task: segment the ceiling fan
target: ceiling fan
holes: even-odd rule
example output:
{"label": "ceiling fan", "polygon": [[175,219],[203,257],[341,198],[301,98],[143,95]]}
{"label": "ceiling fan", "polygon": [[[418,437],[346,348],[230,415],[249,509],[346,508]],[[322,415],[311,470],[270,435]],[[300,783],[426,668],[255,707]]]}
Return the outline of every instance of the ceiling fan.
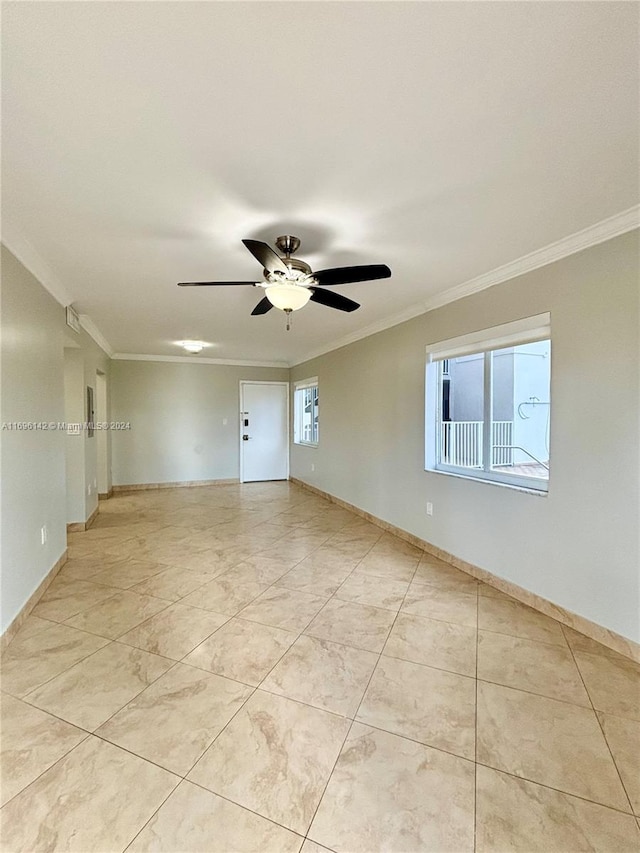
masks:
{"label": "ceiling fan", "polygon": [[300,246],[300,240],[296,237],[288,235],[276,238],[275,245],[283,256],[278,255],[264,242],[247,239],[241,241],[263,267],[263,282],[249,281],[182,282],[177,286],[232,286],[247,285],[265,288],[265,295],[251,312],[253,316],[268,313],[274,306],[287,314],[287,329],[290,329],[290,314],[305,306],[310,300],[334,309],[351,312],[360,307],[358,303],[324,287],[328,286],[390,278],[392,272],[387,265],[379,264],[333,268],[313,272],[308,264],[292,256]]}

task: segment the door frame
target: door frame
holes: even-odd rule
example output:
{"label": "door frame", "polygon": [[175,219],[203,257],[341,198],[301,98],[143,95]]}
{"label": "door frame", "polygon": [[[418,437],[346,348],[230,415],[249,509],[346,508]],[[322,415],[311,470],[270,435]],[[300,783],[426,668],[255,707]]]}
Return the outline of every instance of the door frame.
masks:
{"label": "door frame", "polygon": [[286,443],[287,447],[286,470],[286,478],[288,481],[290,474],[290,446],[291,420],[290,397],[290,383],[287,381],[279,381],[257,380],[246,379],[239,381],[239,403],[238,426],[239,462],[239,481],[241,484],[245,482],[244,477],[243,444],[242,438],[243,430],[243,391],[245,385],[267,385],[284,386],[286,389]]}

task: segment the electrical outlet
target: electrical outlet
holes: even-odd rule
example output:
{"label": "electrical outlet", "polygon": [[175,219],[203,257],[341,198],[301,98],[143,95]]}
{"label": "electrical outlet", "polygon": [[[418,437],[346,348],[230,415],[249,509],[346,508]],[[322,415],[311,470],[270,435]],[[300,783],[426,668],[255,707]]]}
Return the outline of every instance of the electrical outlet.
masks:
{"label": "electrical outlet", "polygon": [[311,465],[311,471],[314,472],[315,470],[315,465],[313,462]]}
{"label": "electrical outlet", "polygon": [[222,423],[223,426],[226,426],[228,422],[228,420],[227,418],[223,418]]}
{"label": "electrical outlet", "polygon": [[93,486],[94,492],[97,488],[97,480],[98,479],[94,478],[93,482]]}
{"label": "electrical outlet", "polygon": [[41,527],[41,543],[42,545],[46,544],[48,536],[47,526],[46,524]]}
{"label": "electrical outlet", "polygon": [[91,494],[91,484],[88,484],[87,487],[87,495],[90,496]]}
{"label": "electrical outlet", "polygon": [[427,516],[433,516],[433,503],[431,502],[427,502],[426,508]]}

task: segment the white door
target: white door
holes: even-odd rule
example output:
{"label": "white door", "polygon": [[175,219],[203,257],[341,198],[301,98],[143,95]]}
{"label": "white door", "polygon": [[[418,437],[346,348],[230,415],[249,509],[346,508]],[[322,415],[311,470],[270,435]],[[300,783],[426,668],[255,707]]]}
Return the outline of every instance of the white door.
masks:
{"label": "white door", "polygon": [[241,482],[276,480],[288,479],[289,442],[288,437],[289,408],[288,403],[288,383],[252,382],[241,382],[241,436],[240,441],[241,453]]}

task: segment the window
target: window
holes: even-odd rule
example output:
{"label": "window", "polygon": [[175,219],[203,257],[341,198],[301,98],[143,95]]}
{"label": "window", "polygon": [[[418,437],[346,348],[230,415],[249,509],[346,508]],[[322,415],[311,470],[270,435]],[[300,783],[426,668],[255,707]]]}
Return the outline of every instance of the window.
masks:
{"label": "window", "polygon": [[316,376],[310,379],[294,383],[294,443],[316,446],[318,442],[318,380]]}
{"label": "window", "polygon": [[548,489],[550,461],[550,419],[551,415],[550,376],[551,347],[549,314],[545,314],[427,346],[426,405],[426,469],[544,491]]}

